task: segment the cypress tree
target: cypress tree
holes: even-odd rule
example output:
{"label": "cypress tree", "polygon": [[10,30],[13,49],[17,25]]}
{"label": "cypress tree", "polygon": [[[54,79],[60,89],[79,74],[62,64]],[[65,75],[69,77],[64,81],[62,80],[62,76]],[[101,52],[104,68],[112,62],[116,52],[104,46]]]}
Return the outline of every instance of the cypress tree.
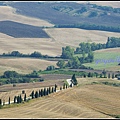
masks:
{"label": "cypress tree", "polygon": [[49,87],[49,95],[51,92],[51,87]]}
{"label": "cypress tree", "polygon": [[55,83],[55,87],[54,92],[56,92],[57,85]]}
{"label": "cypress tree", "polygon": [[8,104],[10,104],[10,98],[9,96]]}
{"label": "cypress tree", "polygon": [[54,93],[54,88],[52,86],[52,93]]}
{"label": "cypress tree", "polygon": [[46,96],[46,88],[44,88],[43,95]]}
{"label": "cypress tree", "polygon": [[43,95],[43,89],[41,89],[41,98]]}
{"label": "cypress tree", "polygon": [[31,94],[32,98],[33,100],[34,98],[34,89]]}
{"label": "cypress tree", "polygon": [[114,73],[112,73],[112,79],[114,79],[115,75],[114,77]]}
{"label": "cypress tree", "polygon": [[17,103],[20,103],[20,98],[21,97],[17,96]]}
{"label": "cypress tree", "polygon": [[26,101],[26,92],[24,96],[24,101]]}
{"label": "cypress tree", "polygon": [[35,98],[38,98],[39,94],[38,96],[38,91],[36,91],[35,94]]}
{"label": "cypress tree", "polygon": [[49,88],[47,88],[46,95],[50,94],[49,93]]}
{"label": "cypress tree", "polygon": [[108,78],[110,78],[110,72],[108,75]]}
{"label": "cypress tree", "polygon": [[2,108],[2,100],[0,98],[0,108]]}
{"label": "cypress tree", "polygon": [[41,93],[39,89],[39,98],[41,95]]}
{"label": "cypress tree", "polygon": [[74,85],[77,85],[78,84],[77,80],[75,76],[75,74],[73,74],[72,78],[71,78]]}
{"label": "cypress tree", "polygon": [[22,98],[20,93],[19,100],[21,104],[23,100],[22,99]]}
{"label": "cypress tree", "polygon": [[14,99],[14,103],[16,103],[17,97],[15,95]]}
{"label": "cypress tree", "polygon": [[0,105],[2,105],[2,100],[0,98]]}

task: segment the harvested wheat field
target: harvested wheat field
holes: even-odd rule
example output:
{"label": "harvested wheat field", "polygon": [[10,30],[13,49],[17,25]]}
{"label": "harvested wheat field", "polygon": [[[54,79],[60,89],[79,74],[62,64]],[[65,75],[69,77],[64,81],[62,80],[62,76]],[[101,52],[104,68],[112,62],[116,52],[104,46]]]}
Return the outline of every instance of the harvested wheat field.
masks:
{"label": "harvested wheat field", "polygon": [[92,30],[87,30],[75,28],[46,28],[48,29],[44,29],[50,37],[54,39],[52,40],[59,42],[59,44],[64,43],[66,46],[69,45],[74,47],[79,46],[80,42],[90,42],[101,43],[105,43],[107,42],[107,38],[110,37],[120,37],[120,34],[119,33],[109,32],[104,31]]}
{"label": "harvested wheat field", "polygon": [[38,91],[40,90],[47,87],[54,87],[55,84],[57,84],[58,88],[56,89],[59,89],[59,86],[63,86],[64,81],[62,80],[64,79],[59,80],[61,79],[57,80],[52,80],[40,82],[26,83],[16,83],[16,85],[17,86],[13,87],[13,84],[4,85],[0,86],[0,98],[2,101],[5,100],[5,102],[8,102],[9,96],[12,102],[13,100],[14,102],[14,97],[21,94],[21,95],[24,100],[24,94],[22,94],[23,89],[24,90],[26,94],[26,97],[29,97],[32,91],[34,90],[34,92],[36,91],[40,92]]}
{"label": "harvested wheat field", "polygon": [[6,71],[8,70],[12,70],[17,72],[20,73],[24,73],[24,74],[32,72],[34,70],[38,70],[36,71],[40,70],[44,70],[50,65],[55,65],[53,66],[57,67],[56,65],[56,61],[51,61],[39,59],[29,58],[0,58],[0,74],[2,74]]}
{"label": "harvested wheat field", "polygon": [[18,51],[25,54],[30,54],[34,52],[35,51],[37,51],[44,55],[57,56],[61,55],[62,49],[62,47],[63,45],[58,44],[57,40],[56,42],[52,42],[52,39],[50,38],[10,38],[12,39],[8,38],[10,39],[6,38],[8,39],[4,38],[1,38],[0,41],[1,45],[0,43],[0,54],[5,53],[11,52],[14,51]]}
{"label": "harvested wheat field", "polygon": [[[1,118],[112,118],[112,115],[119,115],[120,113],[120,105],[119,107],[120,101],[120,94],[119,92],[120,88],[107,85],[99,84],[91,84],[94,80],[93,78],[77,78],[78,80],[79,85],[74,87],[63,90],[56,93],[53,93],[47,96],[35,99],[32,100],[27,103],[22,104],[17,107],[2,109],[1,110],[0,114]],[[111,82],[113,81],[117,83],[119,82],[120,84],[120,81],[110,79],[106,79],[102,78],[103,79],[95,78],[96,83],[97,82],[107,81]]]}

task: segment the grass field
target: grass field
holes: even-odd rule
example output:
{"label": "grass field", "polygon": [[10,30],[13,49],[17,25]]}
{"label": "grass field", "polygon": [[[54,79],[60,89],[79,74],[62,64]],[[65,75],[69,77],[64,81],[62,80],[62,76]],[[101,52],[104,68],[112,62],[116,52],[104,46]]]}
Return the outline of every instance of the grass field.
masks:
{"label": "grass field", "polygon": [[120,58],[120,52],[119,53],[120,49],[120,48],[108,48],[110,49],[99,50],[95,51],[94,54],[94,62],[90,63],[83,64],[86,66],[89,66],[95,69],[99,69],[103,70],[104,69],[109,70],[116,71],[120,70],[120,66],[118,66],[118,62],[119,64],[120,62],[120,60],[119,58],[118,61],[119,61],[119,62],[115,61],[111,62],[113,61],[109,62],[109,61],[108,62],[106,61],[106,63],[103,61],[98,61],[98,62],[96,61],[101,59],[103,60],[112,60],[110,59],[116,60],[118,60],[116,59],[118,58],[116,57]]}
{"label": "grass field", "polygon": [[[29,101],[29,103],[25,103],[18,106],[5,109],[1,109],[1,110],[0,114],[1,118],[113,118],[113,116],[115,116],[120,115],[120,105],[119,107],[120,101],[119,102],[120,97],[119,92],[120,88],[107,85],[99,84],[104,81],[105,81],[117,83],[120,83],[120,81],[116,80],[109,79],[103,78],[77,78],[79,85],[76,87],[66,89],[56,93],[51,94],[47,96]],[[91,84],[94,82],[99,83],[97,84]]]}

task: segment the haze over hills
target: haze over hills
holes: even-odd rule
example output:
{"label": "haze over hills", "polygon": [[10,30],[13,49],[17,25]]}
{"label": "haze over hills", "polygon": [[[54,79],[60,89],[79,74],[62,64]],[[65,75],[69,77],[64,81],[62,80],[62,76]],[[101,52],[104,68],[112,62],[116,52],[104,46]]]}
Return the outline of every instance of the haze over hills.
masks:
{"label": "haze over hills", "polygon": [[[104,64],[103,62],[98,64],[95,63],[97,59],[114,59],[120,55],[120,47],[115,46],[119,45],[120,31],[120,3],[118,2],[110,3],[112,2],[105,2],[71,1],[58,2],[54,1],[49,2],[45,1],[18,2],[12,1],[4,1],[0,3],[0,98],[3,102],[8,103],[8,99],[13,102],[15,96],[21,95],[25,98],[23,91],[24,89],[27,97],[31,97],[31,92],[34,91],[37,97],[36,91],[39,91],[40,98],[36,98],[28,101],[21,101],[24,103],[15,103],[3,106],[3,110],[0,104],[0,118],[115,118],[120,117],[120,96],[119,92],[120,88],[120,81],[112,77],[120,72],[120,67],[117,62]],[[77,76],[78,84],[71,87],[67,88],[68,82],[66,81],[71,79],[73,74]],[[46,92],[45,87],[53,87],[57,83],[57,92],[49,94]],[[115,48],[108,48],[105,46],[111,46],[111,42],[105,43],[111,40],[110,37],[117,37],[114,39],[118,44],[116,45],[112,39]],[[69,57],[69,52],[72,51],[72,57],[68,59],[61,57],[63,50]],[[89,51],[86,54],[82,53],[79,44],[83,42],[88,43],[83,45],[83,52]],[[42,98],[42,90],[44,86],[44,95]],[[102,72],[106,73],[101,78]],[[64,63],[57,65],[62,61]],[[75,48],[79,48],[78,52]],[[89,53],[94,53],[93,56]],[[66,45],[68,49],[65,50]],[[90,59],[94,57],[93,61]],[[106,74],[107,78],[104,78]],[[77,51],[78,53],[73,53]],[[62,88],[66,86],[66,88]]]}

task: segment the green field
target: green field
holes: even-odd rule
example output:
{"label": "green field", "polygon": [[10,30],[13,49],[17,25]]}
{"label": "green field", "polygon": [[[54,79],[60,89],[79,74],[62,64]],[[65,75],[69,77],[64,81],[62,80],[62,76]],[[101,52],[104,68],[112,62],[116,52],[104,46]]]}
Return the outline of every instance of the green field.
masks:
{"label": "green field", "polygon": [[[120,62],[120,54],[119,50],[118,52],[119,48],[110,48],[112,49],[101,50],[95,51],[94,54],[94,62],[90,63],[86,63],[83,65],[91,67],[95,69],[101,69],[101,70],[105,69],[110,70],[111,69],[115,70],[119,70],[118,62],[119,64]],[[117,61],[117,56],[119,58]],[[96,62],[98,61],[96,60],[102,60],[100,61]],[[109,61],[112,60],[114,61]],[[104,61],[105,60],[107,61]]]}

